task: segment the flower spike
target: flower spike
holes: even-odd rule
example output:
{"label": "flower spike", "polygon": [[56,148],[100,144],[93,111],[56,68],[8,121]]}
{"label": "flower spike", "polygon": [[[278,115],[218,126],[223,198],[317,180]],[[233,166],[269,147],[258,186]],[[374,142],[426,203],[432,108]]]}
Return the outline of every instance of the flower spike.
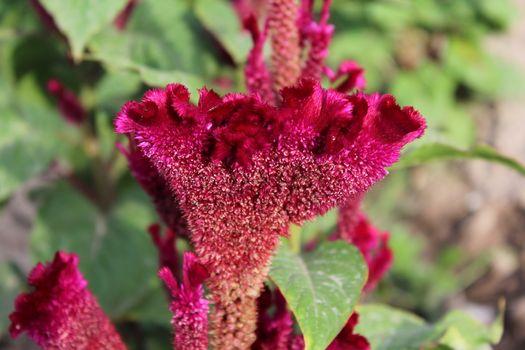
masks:
{"label": "flower spike", "polygon": [[159,277],[162,279],[172,295],[170,309],[173,313],[172,324],[174,332],[174,350],[206,350],[208,346],[208,302],[203,296],[203,289],[202,284],[208,276],[206,269],[198,262],[196,257],[191,253],[184,253],[184,260],[183,283],[179,286],[169,268],[163,267],[159,272]]}
{"label": "flower spike", "polygon": [[245,69],[245,79],[248,92],[254,94],[258,93],[266,101],[274,101],[274,94],[272,90],[270,73],[264,61],[263,54],[263,50],[268,30],[268,21],[265,21],[264,29],[260,33],[258,26],[256,17],[253,14],[243,20],[244,28],[248,30],[251,34],[254,45],[250,52],[249,52]]}
{"label": "flower spike", "polygon": [[299,17],[299,11],[295,0],[271,0],[269,8],[269,21],[272,51],[271,59],[272,63],[273,79],[274,91],[279,91],[283,88],[295,84],[300,75],[301,64],[300,59],[300,55],[299,30],[297,26],[297,22]]}
{"label": "flower spike", "polygon": [[79,258],[75,255],[62,252],[57,252],[52,262],[47,265],[39,264],[32,270],[28,278],[29,284],[35,289],[31,292],[22,294],[15,300],[15,311],[9,315],[11,322],[9,331],[12,337],[17,337],[23,332],[27,332],[29,337],[44,349],[68,350],[72,349],[83,350],[104,349],[125,350],[126,348],[110,321],[100,307],[96,299],[87,288],[87,283],[77,268]]}

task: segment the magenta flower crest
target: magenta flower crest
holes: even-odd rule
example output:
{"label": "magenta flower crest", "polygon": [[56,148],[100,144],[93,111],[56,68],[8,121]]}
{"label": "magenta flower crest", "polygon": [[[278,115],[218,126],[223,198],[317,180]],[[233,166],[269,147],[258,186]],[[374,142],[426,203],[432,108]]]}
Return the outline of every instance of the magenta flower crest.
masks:
{"label": "magenta flower crest", "polygon": [[211,317],[215,341],[242,346],[253,343],[256,324],[256,300],[268,270],[268,263],[280,235],[285,235],[290,222],[299,223],[343,203],[367,189],[386,174],[385,168],[397,160],[402,146],[422,134],[425,126],[423,118],[413,108],[400,108],[392,96],[356,94],[350,96],[331,90],[325,90],[315,80],[304,80],[296,86],[283,89],[279,108],[264,102],[256,95],[232,94],[220,97],[212,91],[201,89],[199,104],[190,104],[188,91],[181,85],[168,85],[165,90],[150,90],[140,102],[128,102],[117,116],[116,127],[118,132],[132,135],[139,149],[157,170],[176,197],[191,230],[191,238],[199,260],[211,274],[208,283],[216,311]]}
{"label": "magenta flower crest", "polygon": [[15,300],[15,310],[9,317],[11,321],[10,332],[11,336],[16,337],[23,332],[27,332],[29,337],[44,349],[68,350],[73,349],[109,349],[122,350],[126,348],[113,326],[98,304],[96,299],[87,288],[87,283],[78,270],[78,257],[73,254],[58,252],[52,262],[48,265],[38,264],[31,272],[28,279],[30,285],[35,289],[31,292],[22,294]]}

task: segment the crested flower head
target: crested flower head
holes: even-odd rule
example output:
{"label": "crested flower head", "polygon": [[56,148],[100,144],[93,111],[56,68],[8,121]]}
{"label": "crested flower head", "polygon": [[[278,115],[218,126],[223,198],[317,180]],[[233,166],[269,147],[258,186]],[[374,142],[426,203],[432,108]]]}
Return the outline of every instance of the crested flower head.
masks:
{"label": "crested flower head", "polygon": [[303,80],[296,86],[283,89],[279,107],[263,101],[256,95],[231,94],[221,97],[212,91],[202,88],[198,105],[190,103],[187,88],[173,83],[164,89],[150,90],[141,101],[128,102],[117,116],[116,131],[131,134],[139,150],[151,163],[175,196],[192,232],[191,238],[199,260],[210,273],[208,284],[216,306],[213,323],[215,339],[245,347],[255,341],[256,301],[267,273],[269,259],[277,244],[279,235],[285,235],[290,222],[298,223],[321,214],[363,192],[386,174],[385,168],[397,160],[402,146],[421,135],[425,127],[424,119],[413,108],[400,108],[392,96],[356,94],[350,96],[331,90],[325,90],[315,80]]}
{"label": "crested flower head", "polygon": [[204,350],[208,348],[208,302],[203,296],[203,289],[202,284],[208,276],[206,269],[198,262],[196,257],[191,253],[184,253],[183,281],[181,285],[178,284],[170,270],[166,267],[162,268],[159,273],[160,278],[164,281],[172,296],[170,305],[170,309],[173,313],[172,324],[174,332],[174,349],[181,350]]}
{"label": "crested flower head", "polygon": [[101,309],[96,299],[87,288],[87,283],[78,270],[78,257],[73,254],[58,252],[52,262],[48,265],[38,264],[31,272],[28,279],[29,284],[35,289],[31,292],[22,294],[15,300],[15,310],[9,317],[11,321],[10,332],[11,336],[16,337],[23,332],[27,332],[29,337],[45,349],[67,350],[72,349],[86,350],[108,348],[117,350],[126,348],[110,321]]}

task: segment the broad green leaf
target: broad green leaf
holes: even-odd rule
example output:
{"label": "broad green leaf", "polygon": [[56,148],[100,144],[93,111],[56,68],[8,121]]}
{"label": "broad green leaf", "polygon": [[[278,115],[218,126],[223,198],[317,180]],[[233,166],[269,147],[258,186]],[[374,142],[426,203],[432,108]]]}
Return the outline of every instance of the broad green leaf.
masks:
{"label": "broad green leaf", "polygon": [[440,343],[454,349],[474,350],[491,349],[490,344],[497,344],[501,339],[503,332],[503,317],[504,303],[500,301],[500,309],[497,319],[491,325],[487,326],[463,312],[456,310],[452,311],[448,314],[435,327],[444,330],[444,334],[440,339]]}
{"label": "broad green leaf", "polygon": [[130,72],[122,71],[119,70],[115,71],[109,70],[98,83],[95,89],[95,104],[98,108],[103,107],[110,112],[115,113],[119,110],[123,103],[132,98],[140,91],[141,81],[137,75]]}
{"label": "broad green leaf", "polygon": [[89,45],[91,58],[101,61],[110,68],[135,71],[148,85],[164,86],[168,83],[177,82],[190,85],[191,89],[195,88],[197,84],[201,86],[202,80],[197,77],[205,77],[208,83],[218,73],[218,51],[210,35],[202,26],[186,1],[142,1],[137,5],[125,31],[119,32],[110,25],[92,39]]}
{"label": "broad green leaf", "polygon": [[355,329],[356,333],[363,335],[370,341],[373,350],[418,350],[422,344],[428,344],[440,335],[439,331],[434,330],[418,317],[407,312],[382,305],[368,304],[358,306],[359,318],[359,322]]}
{"label": "broad green leaf", "polygon": [[[160,284],[156,276],[157,268],[157,255],[145,229],[155,218],[146,197],[136,185],[131,184],[121,192],[109,214],[103,214],[82,196],[66,184],[61,183],[42,194],[42,205],[38,213],[31,239],[32,254],[35,261],[46,261],[52,258],[55,251],[60,250],[77,253],[80,257],[80,268],[88,282],[91,290],[96,295],[104,310],[113,318],[132,318],[137,309],[143,306],[154,291],[159,289]],[[169,320],[168,310],[164,309],[165,320]],[[160,319],[163,311],[158,309]]]}
{"label": "broad green leaf", "polygon": [[90,1],[80,0],[70,0],[66,1],[58,0],[41,0],[42,4],[53,17],[58,27],[67,37],[71,47],[73,58],[78,61],[82,58],[83,51],[90,38],[99,31],[107,24],[111,22],[123,8],[128,0],[94,0]]}
{"label": "broad green leaf", "polygon": [[195,11],[197,16],[202,23],[221,43],[237,64],[242,64],[246,59],[248,53],[252,45],[250,38],[247,32],[243,31],[240,25],[240,21],[234,10],[233,6],[229,1],[219,0],[198,0],[195,4]]}
{"label": "broad green leaf", "polygon": [[313,252],[297,255],[290,250],[286,240],[282,238],[280,246],[272,261],[270,276],[283,294],[298,322],[305,339],[306,350],[321,350],[326,348],[344,326],[352,312],[366,280],[367,275],[366,264],[357,248],[343,241],[325,242],[319,245]]}
{"label": "broad green leaf", "polygon": [[503,165],[516,171],[525,176],[525,165],[510,157],[504,155],[500,153],[495,149],[487,145],[480,144],[466,150],[454,147],[446,144],[435,143],[424,145],[403,156],[401,160],[393,168],[401,168],[408,167],[436,160],[461,159],[482,159]]}
{"label": "broad green leaf", "polygon": [[418,317],[407,312],[383,305],[375,304],[365,304],[358,308],[360,319],[355,331],[370,339],[372,350],[399,350],[442,349],[478,350],[489,349],[491,344],[495,344],[500,340],[502,333],[502,310],[494,323],[489,326],[484,325],[467,314],[460,311],[453,311],[448,314],[440,321],[432,325],[426,323]]}
{"label": "broad green leaf", "polygon": [[0,97],[0,113],[2,117],[2,126],[0,130],[0,199],[4,199],[13,191],[25,181],[43,171],[57,155],[65,150],[78,131],[66,124],[46,99],[35,80],[32,76],[26,76],[15,86],[8,86],[6,81],[0,80],[0,89],[2,97]]}

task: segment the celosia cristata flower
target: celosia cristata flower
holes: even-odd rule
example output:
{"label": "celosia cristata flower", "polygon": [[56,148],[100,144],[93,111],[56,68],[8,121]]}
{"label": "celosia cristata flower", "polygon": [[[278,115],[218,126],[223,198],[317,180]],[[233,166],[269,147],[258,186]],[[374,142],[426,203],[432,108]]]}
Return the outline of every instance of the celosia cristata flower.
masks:
{"label": "celosia cristata flower", "polygon": [[256,301],[267,273],[269,260],[277,244],[279,235],[285,235],[290,222],[299,223],[344,203],[367,189],[386,174],[385,168],[397,160],[402,146],[421,135],[425,126],[423,118],[411,107],[400,108],[392,96],[356,94],[350,96],[331,90],[325,90],[315,80],[303,80],[300,85],[282,90],[280,107],[263,102],[258,96],[235,94],[221,96],[202,88],[198,105],[190,104],[188,91],[182,85],[172,84],[163,89],[149,91],[140,102],[128,102],[116,118],[117,132],[131,134],[140,150],[151,162],[174,193],[187,220],[197,256],[210,273],[208,283],[215,306],[212,321],[214,345],[219,349],[246,348],[255,341]]}
{"label": "celosia cristata flower", "polygon": [[11,337],[16,337],[23,332],[27,332],[28,336],[44,349],[65,350],[90,350],[101,349],[122,350],[126,348],[110,321],[100,307],[96,299],[87,288],[87,283],[78,270],[78,257],[73,254],[58,252],[52,262],[48,265],[38,264],[31,272],[28,279],[30,285],[35,289],[31,292],[20,295],[15,302],[15,310],[9,317],[11,321],[10,331]]}
{"label": "celosia cristata flower", "polygon": [[170,305],[170,309],[173,314],[172,323],[174,334],[174,349],[181,350],[206,350],[208,347],[208,302],[203,296],[204,292],[202,284],[208,276],[206,269],[198,262],[196,257],[191,253],[184,253],[183,282],[179,285],[175,279],[169,268],[165,267],[160,270],[159,275],[170,291],[172,297]]}

